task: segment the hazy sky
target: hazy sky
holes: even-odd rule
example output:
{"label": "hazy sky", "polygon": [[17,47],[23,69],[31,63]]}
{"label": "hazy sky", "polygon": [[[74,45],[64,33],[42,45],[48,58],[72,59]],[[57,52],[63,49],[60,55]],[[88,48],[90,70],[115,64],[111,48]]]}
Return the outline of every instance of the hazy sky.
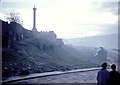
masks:
{"label": "hazy sky", "polygon": [[27,29],[31,30],[33,26],[33,9],[32,9],[34,6],[35,5],[37,9],[36,12],[36,26],[38,31],[49,31],[53,30],[57,35],[58,37],[63,38],[71,38],[82,37],[99,35],[108,34],[113,34],[118,32],[118,0],[114,0],[114,3],[113,0],[100,0],[98,3],[98,0],[56,0],[21,0],[17,2],[14,0],[9,0],[9,3],[8,0],[3,0],[5,1],[1,1],[0,6],[0,18],[3,19],[4,17],[4,13],[9,9],[14,9],[21,13],[20,14],[21,18],[23,21],[23,26]]}

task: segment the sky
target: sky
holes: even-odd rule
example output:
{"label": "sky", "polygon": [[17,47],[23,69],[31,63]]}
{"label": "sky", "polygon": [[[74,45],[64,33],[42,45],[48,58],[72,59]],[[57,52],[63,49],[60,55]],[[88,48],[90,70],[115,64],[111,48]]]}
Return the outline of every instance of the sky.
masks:
{"label": "sky", "polygon": [[13,9],[20,13],[21,20],[23,20],[23,27],[30,30],[33,28],[33,8],[35,4],[36,9],[37,7],[36,14],[36,27],[38,31],[54,31],[56,34],[58,38],[66,39],[82,37],[86,37],[100,35],[113,34],[118,33],[118,0],[109,0],[99,0],[101,1],[95,0],[53,0],[19,0],[21,1],[13,0],[1,0],[0,5],[0,19],[6,20],[4,18],[5,14],[9,9]]}

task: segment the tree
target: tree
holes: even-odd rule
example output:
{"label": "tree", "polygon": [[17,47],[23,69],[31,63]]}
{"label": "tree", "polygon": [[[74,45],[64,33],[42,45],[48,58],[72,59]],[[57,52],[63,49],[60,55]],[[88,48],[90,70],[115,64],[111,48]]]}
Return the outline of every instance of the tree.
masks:
{"label": "tree", "polygon": [[10,22],[16,22],[20,24],[22,24],[22,22],[20,18],[20,13],[14,10],[10,10],[5,13],[6,14],[5,18]]}

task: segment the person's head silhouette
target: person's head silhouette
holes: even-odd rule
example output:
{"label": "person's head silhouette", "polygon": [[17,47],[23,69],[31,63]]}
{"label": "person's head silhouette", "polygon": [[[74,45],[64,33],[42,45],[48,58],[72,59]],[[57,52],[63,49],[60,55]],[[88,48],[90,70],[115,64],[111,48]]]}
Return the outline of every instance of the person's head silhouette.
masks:
{"label": "person's head silhouette", "polygon": [[103,47],[100,47],[100,49],[103,49]]}
{"label": "person's head silhouette", "polygon": [[103,68],[101,69],[106,69],[107,65],[107,63],[105,61],[104,63],[102,63],[101,67]]}
{"label": "person's head silhouette", "polygon": [[117,65],[113,64],[112,63],[111,68],[114,72],[116,70],[116,66]]}

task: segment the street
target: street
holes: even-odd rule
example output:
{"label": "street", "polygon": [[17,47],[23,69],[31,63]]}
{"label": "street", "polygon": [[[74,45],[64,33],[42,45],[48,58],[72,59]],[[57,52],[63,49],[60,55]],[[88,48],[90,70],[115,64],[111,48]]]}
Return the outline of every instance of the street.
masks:
{"label": "street", "polygon": [[89,71],[83,72],[71,73],[58,75],[50,76],[43,77],[31,79],[23,80],[15,82],[12,83],[23,84],[34,84],[49,83],[96,83],[97,82],[96,79],[97,74],[98,70],[94,70],[96,71]]}

